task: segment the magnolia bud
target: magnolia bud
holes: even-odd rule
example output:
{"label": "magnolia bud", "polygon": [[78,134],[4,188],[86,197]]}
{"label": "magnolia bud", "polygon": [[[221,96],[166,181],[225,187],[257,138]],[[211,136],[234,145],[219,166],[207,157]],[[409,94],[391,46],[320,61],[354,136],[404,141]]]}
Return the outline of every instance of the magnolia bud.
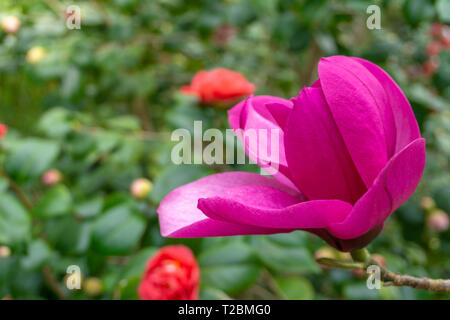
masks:
{"label": "magnolia bud", "polygon": [[60,171],[55,169],[51,169],[44,172],[44,174],[42,176],[42,182],[44,185],[51,186],[59,183],[62,179],[62,175]]}
{"label": "magnolia bud", "polygon": [[86,294],[90,296],[97,296],[101,294],[102,292],[103,286],[101,280],[97,278],[93,277],[89,278],[87,278],[83,283],[83,289]]}
{"label": "magnolia bud", "polygon": [[1,22],[1,27],[5,32],[10,33],[15,33],[19,30],[21,23],[21,21],[15,16],[7,16],[3,18]]}
{"label": "magnolia bud", "polygon": [[450,220],[446,212],[443,211],[438,209],[431,212],[427,219],[427,224],[430,229],[436,232],[443,232],[447,230],[449,228]]}
{"label": "magnolia bud", "polygon": [[[333,248],[326,246],[323,247],[319,248],[314,254],[314,256],[315,260],[323,258],[336,259],[337,257],[336,249],[335,251]],[[322,265],[319,263],[318,262],[319,267],[324,270],[326,270],[330,269],[330,267]]]}
{"label": "magnolia bud", "polygon": [[430,197],[426,196],[422,198],[420,202],[420,206],[426,211],[429,211],[435,208],[436,206],[434,199]]}
{"label": "magnolia bud", "polygon": [[11,255],[11,251],[9,247],[7,246],[0,246],[0,258],[5,258],[10,256]]}
{"label": "magnolia bud", "polygon": [[40,46],[37,46],[32,48],[27,52],[26,59],[30,64],[36,64],[38,63],[45,57],[46,53],[46,49]]}
{"label": "magnolia bud", "polygon": [[143,178],[139,178],[139,179],[134,180],[130,188],[130,192],[132,196],[138,199],[142,199],[146,198],[151,191],[153,187],[152,182],[147,179]]}

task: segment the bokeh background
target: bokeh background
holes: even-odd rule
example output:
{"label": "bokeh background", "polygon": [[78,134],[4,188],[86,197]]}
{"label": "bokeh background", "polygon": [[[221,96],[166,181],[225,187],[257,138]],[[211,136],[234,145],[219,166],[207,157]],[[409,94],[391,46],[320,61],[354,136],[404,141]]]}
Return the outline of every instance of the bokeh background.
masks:
{"label": "bokeh background", "polygon": [[[323,56],[339,54],[362,57],[378,64],[391,74],[409,98],[427,143],[427,166],[417,192],[387,222],[384,231],[368,248],[382,255],[391,270],[413,275],[450,278],[450,232],[443,222],[450,211],[450,57],[449,46],[450,0],[327,1],[285,0],[155,0],[65,1],[57,0],[1,0],[0,19],[13,15],[22,23],[17,31],[0,30],[0,122],[8,125],[10,131],[0,142],[0,166],[31,202],[27,207],[10,187],[7,177],[0,178],[0,297],[11,299],[54,299],[58,290],[68,299],[137,299],[136,290],[147,260],[158,248],[175,243],[185,244],[193,250],[201,268],[201,299],[449,299],[449,294],[402,288],[367,289],[364,278],[355,272],[320,268],[313,257],[342,255],[326,247],[323,241],[302,231],[279,235],[194,239],[166,239],[161,237],[155,211],[162,198],[173,188],[214,172],[233,170],[258,171],[253,165],[241,166],[173,165],[170,160],[171,142],[167,133],[179,127],[191,129],[194,120],[203,120],[203,127],[228,128],[225,107],[216,105],[203,105],[195,98],[181,95],[180,90],[198,70],[222,67],[240,72],[257,87],[256,93],[292,97],[315,79],[317,62]],[[80,265],[85,282],[80,290],[68,291],[64,285],[67,265]],[[153,188],[145,199],[137,199],[129,192],[132,181],[143,176],[153,182]],[[72,3],[81,6],[81,30],[69,30],[65,23],[65,8]],[[366,7],[375,3],[381,7],[381,30],[368,30]],[[42,178],[48,169],[56,169],[62,175],[52,183]]]}

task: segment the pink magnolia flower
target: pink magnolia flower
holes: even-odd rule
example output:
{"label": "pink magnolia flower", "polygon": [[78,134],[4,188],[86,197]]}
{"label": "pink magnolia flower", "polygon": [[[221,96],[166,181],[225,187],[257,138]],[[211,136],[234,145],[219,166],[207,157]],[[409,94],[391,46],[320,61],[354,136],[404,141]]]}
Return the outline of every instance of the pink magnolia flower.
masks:
{"label": "pink magnolia flower", "polygon": [[229,111],[229,120],[233,129],[268,128],[281,129],[280,140],[278,172],[271,178],[252,173],[234,172],[215,174],[175,189],[164,198],[158,209],[162,235],[169,237],[190,237],[223,236],[250,234],[269,234],[304,230],[314,233],[339,250],[348,251],[364,247],[381,232],[384,222],[414,191],[421,177],[425,163],[425,140],[421,138],[419,129],[410,105],[402,91],[386,72],[370,62],[362,59],[342,56],[322,58],[318,66],[319,79],[310,87],[304,88],[297,97],[290,100],[267,96],[250,97]]}

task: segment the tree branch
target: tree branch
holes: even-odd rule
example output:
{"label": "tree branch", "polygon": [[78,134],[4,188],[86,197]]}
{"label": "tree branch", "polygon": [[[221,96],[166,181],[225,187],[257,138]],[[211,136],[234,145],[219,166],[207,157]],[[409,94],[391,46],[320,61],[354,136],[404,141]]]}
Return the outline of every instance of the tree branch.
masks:
{"label": "tree branch", "polygon": [[368,266],[374,265],[378,266],[381,271],[381,279],[384,283],[385,286],[407,286],[412,287],[418,289],[423,289],[433,291],[450,291],[450,279],[432,279],[425,277],[421,278],[408,275],[399,274],[391,271],[382,266],[370,256],[369,252],[365,249],[359,249],[351,252],[352,257],[355,262],[361,262],[365,264],[363,270],[366,270]]}

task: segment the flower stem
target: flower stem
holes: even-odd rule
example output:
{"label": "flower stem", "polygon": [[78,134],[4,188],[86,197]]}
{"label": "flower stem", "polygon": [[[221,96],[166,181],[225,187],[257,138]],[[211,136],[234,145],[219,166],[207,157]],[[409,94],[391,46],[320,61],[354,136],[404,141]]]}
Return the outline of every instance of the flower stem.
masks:
{"label": "flower stem", "polygon": [[450,291],[450,279],[432,279],[424,277],[422,278],[406,275],[395,273],[387,269],[379,264],[378,262],[371,258],[370,253],[365,249],[359,249],[361,250],[350,251],[351,255],[354,261],[363,263],[363,270],[366,270],[369,266],[374,265],[379,266],[381,273],[381,279],[384,283],[384,286],[407,286],[412,287],[418,289],[424,289],[432,291]]}

